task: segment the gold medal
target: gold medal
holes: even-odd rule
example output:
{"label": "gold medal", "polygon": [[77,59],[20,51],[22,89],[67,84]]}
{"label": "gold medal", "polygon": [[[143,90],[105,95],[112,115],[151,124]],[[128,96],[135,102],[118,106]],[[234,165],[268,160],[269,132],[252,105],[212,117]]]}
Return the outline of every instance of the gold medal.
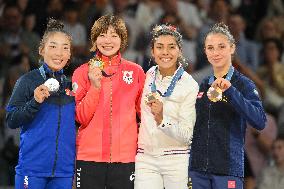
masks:
{"label": "gold medal", "polygon": [[222,98],[222,91],[219,87],[215,88],[214,87],[210,87],[207,92],[208,99],[213,102],[216,102],[221,100]]}
{"label": "gold medal", "polygon": [[93,68],[97,67],[101,69],[102,71],[104,67],[104,62],[102,60],[95,57],[95,58],[90,59],[89,63],[88,63],[90,67],[90,68],[94,69]]}
{"label": "gold medal", "polygon": [[160,95],[159,94],[155,92],[156,93],[151,92],[147,94],[144,99],[145,103],[147,104],[149,101],[157,99],[160,100]]}

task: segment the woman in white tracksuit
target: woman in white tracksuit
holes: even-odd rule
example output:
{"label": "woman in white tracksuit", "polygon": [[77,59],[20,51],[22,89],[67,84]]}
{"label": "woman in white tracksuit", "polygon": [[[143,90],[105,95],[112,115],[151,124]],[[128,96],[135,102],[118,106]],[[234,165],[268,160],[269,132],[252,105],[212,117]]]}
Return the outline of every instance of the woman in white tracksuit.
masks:
{"label": "woman in white tracksuit", "polygon": [[153,58],[157,65],[149,69],[147,73],[141,103],[141,124],[139,132],[138,147],[138,152],[136,157],[135,172],[135,189],[186,189],[188,180],[188,164],[190,144],[196,117],[195,104],[198,91],[198,84],[183,68],[184,60],[181,49],[182,37],[175,27],[168,25],[159,25],[153,28],[152,34],[151,51]]}

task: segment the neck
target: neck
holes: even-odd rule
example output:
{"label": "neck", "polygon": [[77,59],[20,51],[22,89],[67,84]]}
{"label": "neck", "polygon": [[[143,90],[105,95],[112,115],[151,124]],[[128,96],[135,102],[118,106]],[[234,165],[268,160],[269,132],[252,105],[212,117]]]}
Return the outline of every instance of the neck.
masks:
{"label": "neck", "polygon": [[170,76],[174,75],[174,74],[177,69],[177,67],[167,68],[160,68],[159,66],[160,75],[161,73],[162,77]]}
{"label": "neck", "polygon": [[222,77],[227,74],[230,68],[231,64],[228,64],[222,67],[213,67],[214,75],[217,79],[218,78]]}

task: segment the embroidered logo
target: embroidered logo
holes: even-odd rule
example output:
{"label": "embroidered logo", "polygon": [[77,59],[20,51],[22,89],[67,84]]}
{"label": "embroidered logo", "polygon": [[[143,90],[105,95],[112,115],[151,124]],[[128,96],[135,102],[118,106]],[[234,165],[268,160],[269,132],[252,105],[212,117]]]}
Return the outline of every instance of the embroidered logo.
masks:
{"label": "embroidered logo", "polygon": [[234,180],[229,180],[228,183],[228,189],[232,189],[236,188],[236,181]]}
{"label": "embroidered logo", "polygon": [[72,92],[75,93],[76,93],[76,92],[78,88],[78,84],[75,82],[73,83],[72,84]]}
{"label": "embroidered logo", "polygon": [[130,176],[130,181],[132,182],[135,178],[135,174],[133,172]]}
{"label": "embroidered logo", "polygon": [[127,84],[131,84],[133,81],[133,71],[123,71],[123,79]]}
{"label": "embroidered logo", "polygon": [[202,97],[204,93],[205,92],[199,92],[197,95],[197,96],[198,99],[202,98]]}
{"label": "embroidered logo", "polygon": [[24,179],[24,188],[27,189],[28,187],[28,176],[25,176]]}

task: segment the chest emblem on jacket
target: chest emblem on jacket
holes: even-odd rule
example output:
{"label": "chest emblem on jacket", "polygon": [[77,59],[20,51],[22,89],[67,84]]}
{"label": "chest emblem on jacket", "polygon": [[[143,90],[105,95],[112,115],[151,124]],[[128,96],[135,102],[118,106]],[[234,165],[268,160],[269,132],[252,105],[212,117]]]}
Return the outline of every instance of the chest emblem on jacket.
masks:
{"label": "chest emblem on jacket", "polygon": [[127,84],[131,84],[133,81],[133,71],[123,71],[123,79]]}

